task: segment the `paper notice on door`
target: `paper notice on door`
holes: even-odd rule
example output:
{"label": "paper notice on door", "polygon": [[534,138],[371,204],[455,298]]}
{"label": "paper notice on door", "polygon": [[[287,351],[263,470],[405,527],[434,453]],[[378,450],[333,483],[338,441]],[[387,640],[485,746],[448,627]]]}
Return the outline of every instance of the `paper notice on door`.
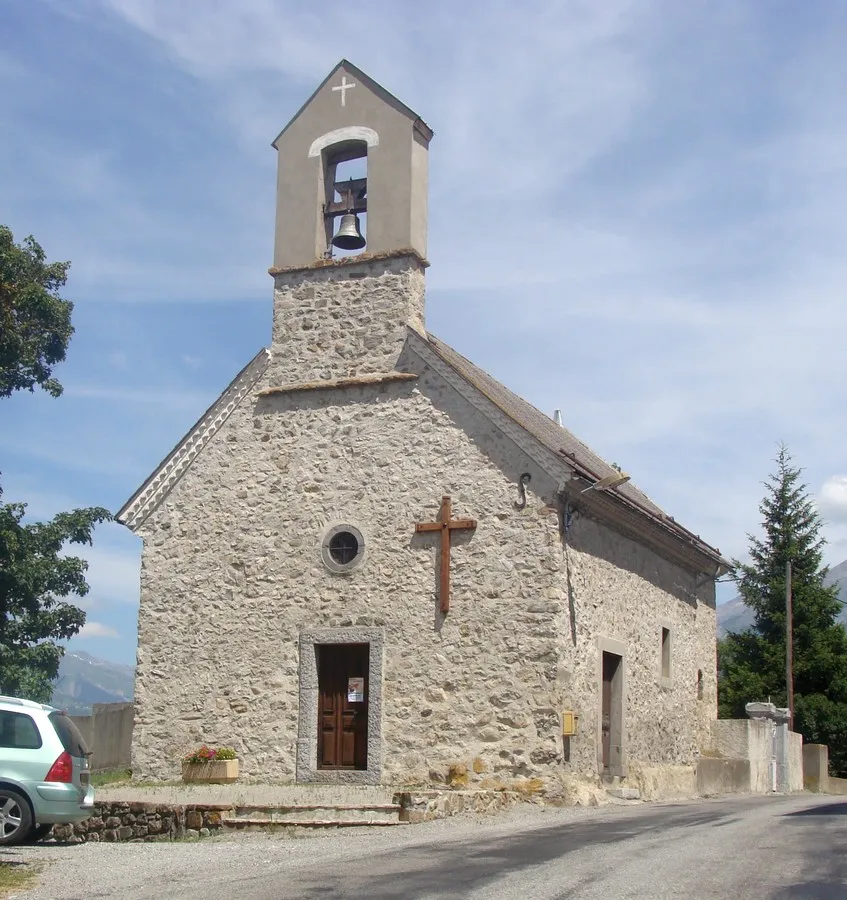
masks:
{"label": "paper notice on door", "polygon": [[349,677],[348,682],[347,701],[353,703],[359,703],[364,702],[364,677]]}

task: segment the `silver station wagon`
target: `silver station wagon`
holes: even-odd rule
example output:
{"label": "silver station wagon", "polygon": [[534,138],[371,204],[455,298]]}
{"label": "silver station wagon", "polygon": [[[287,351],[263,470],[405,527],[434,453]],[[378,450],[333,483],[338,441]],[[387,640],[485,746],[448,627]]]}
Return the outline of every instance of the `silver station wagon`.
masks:
{"label": "silver station wagon", "polygon": [[89,751],[81,734],[73,722],[65,713],[50,706],[15,698],[0,696],[0,846],[41,839],[49,832],[53,824],[78,822],[91,816],[95,792],[90,784]]}

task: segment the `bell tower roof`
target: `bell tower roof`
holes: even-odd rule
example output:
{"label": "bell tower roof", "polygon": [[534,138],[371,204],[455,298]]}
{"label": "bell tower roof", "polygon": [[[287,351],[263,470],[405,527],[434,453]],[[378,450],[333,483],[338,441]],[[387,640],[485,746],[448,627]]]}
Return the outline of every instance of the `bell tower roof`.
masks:
{"label": "bell tower roof", "polygon": [[[276,228],[273,269],[305,267],[331,259],[337,249],[366,247],[368,254],[390,254],[411,250],[423,260],[426,256],[428,147],[434,132],[417,114],[354,65],[342,59],[272,142],[278,153]],[[338,166],[358,160],[367,177],[342,180],[336,173]],[[359,232],[359,216],[366,222],[366,237]],[[340,222],[341,240],[336,230]]]}
{"label": "bell tower roof", "polygon": [[[343,58],[316,89],[272,142],[274,148],[279,150],[280,139],[312,104],[315,99],[327,85],[337,74],[348,76],[347,86],[343,88],[344,98],[343,107],[352,100],[350,78],[358,85],[362,85],[369,91],[412,121],[415,128],[420,130],[427,141],[431,140],[433,132],[420,116],[360,69],[347,60]],[[337,93],[341,93],[341,82]]]}

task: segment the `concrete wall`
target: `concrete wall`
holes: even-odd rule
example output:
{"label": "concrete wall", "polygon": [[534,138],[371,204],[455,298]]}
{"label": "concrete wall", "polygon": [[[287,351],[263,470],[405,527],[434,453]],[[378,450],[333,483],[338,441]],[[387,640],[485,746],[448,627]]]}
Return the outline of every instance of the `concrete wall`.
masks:
{"label": "concrete wall", "polygon": [[828,776],[828,746],[820,744],[805,744],[802,749],[803,770],[804,786],[806,790],[814,792],[826,792]]}
{"label": "concrete wall", "polygon": [[129,767],[130,763],[134,713],[134,703],[113,703],[109,704],[93,704],[91,716],[75,716],[71,717],[81,732],[92,754],[90,761],[92,768],[96,771]]}
{"label": "concrete wall", "polygon": [[712,723],[711,736],[697,767],[698,791],[704,795],[729,792],[767,793],[772,791],[791,792],[803,790],[804,749],[801,735],[788,731],[787,725],[774,727],[771,721],[759,719],[719,720]]}
{"label": "concrete wall", "polygon": [[704,748],[703,756],[727,760],[745,760],[749,762],[749,783],[744,790],[756,793],[765,793],[771,791],[773,787],[771,768],[772,748],[772,729],[770,723],[761,720],[739,719],[713,721],[708,746]]}
{"label": "concrete wall", "polygon": [[729,793],[752,793],[751,761],[746,759],[725,759],[709,757],[699,759],[696,772],[697,778],[697,794],[706,797]]}
{"label": "concrete wall", "polygon": [[803,779],[805,789],[814,792],[847,795],[847,779],[830,776],[828,772],[829,766],[828,760],[829,756],[828,746],[819,744],[807,744],[802,747]]}
{"label": "concrete wall", "polygon": [[787,725],[777,728],[777,751],[780,762],[778,769],[778,789],[783,792],[797,792],[804,790],[803,759],[803,740],[802,735],[788,731]]}

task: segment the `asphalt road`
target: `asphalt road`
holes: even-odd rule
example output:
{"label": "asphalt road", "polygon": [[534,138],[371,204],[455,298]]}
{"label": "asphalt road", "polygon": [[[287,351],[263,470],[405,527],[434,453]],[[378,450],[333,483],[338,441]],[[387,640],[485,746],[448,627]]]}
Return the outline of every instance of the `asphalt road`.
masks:
{"label": "asphalt road", "polygon": [[847,803],[837,798],[802,795],[789,797],[743,797],[683,804],[641,805],[598,810],[549,810],[487,823],[451,821],[427,825],[293,840],[271,835],[250,835],[192,843],[117,845],[92,844],[59,848],[35,847],[16,852],[46,862],[40,889],[19,896],[28,900],[86,900],[115,897],[126,899],[236,897],[248,900],[308,900],[312,898],[366,898],[370,900],[444,898],[519,900],[650,898],[706,898],[847,900]]}

